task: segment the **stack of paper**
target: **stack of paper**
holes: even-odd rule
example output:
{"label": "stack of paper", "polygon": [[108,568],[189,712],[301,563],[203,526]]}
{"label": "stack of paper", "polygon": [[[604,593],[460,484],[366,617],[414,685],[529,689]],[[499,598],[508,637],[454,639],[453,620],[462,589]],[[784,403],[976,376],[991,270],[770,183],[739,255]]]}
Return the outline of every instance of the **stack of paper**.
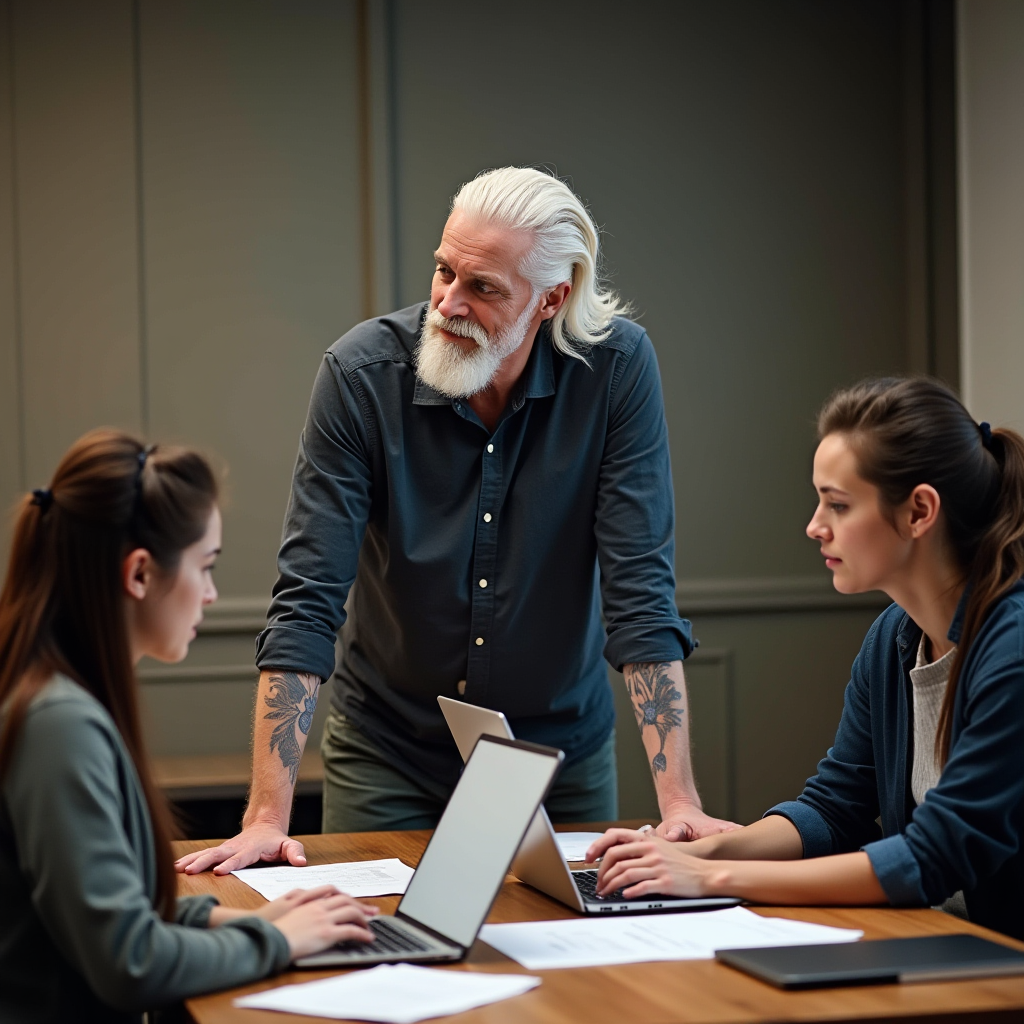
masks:
{"label": "stack of paper", "polygon": [[775,918],[762,917],[740,907],[716,911],[622,917],[485,925],[479,938],[530,970],[622,964],[639,962],[713,958],[718,949],[846,942],[858,940],[864,932]]}
{"label": "stack of paper", "polygon": [[524,993],[540,984],[540,978],[521,975],[501,975],[439,970],[403,964],[378,966],[371,969],[302,984],[285,986],[234,1000],[234,1006],[340,1019],[350,1019],[407,1024],[428,1018],[457,1013]]}
{"label": "stack of paper", "polygon": [[275,899],[295,889],[307,889],[329,884],[354,897],[370,897],[391,894],[404,894],[414,870],[395,857],[388,859],[336,863],[302,867],[280,866],[240,869],[231,873],[269,900]]}
{"label": "stack of paper", "polygon": [[563,832],[556,834],[558,845],[564,859],[571,862],[580,862],[585,860],[586,851],[595,840],[601,837],[604,833],[594,832]]}

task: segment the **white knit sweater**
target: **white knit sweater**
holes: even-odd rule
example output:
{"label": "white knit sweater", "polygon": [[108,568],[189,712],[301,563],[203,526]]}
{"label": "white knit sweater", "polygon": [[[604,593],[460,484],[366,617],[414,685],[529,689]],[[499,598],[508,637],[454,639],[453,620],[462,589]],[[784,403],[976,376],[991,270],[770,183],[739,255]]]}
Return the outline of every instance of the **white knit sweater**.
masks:
{"label": "white knit sweater", "polygon": [[[917,804],[922,803],[927,792],[937,784],[941,772],[935,757],[935,744],[939,714],[956,651],[955,647],[934,662],[928,664],[926,654],[926,639],[923,633],[917,655],[916,667],[910,670],[913,695],[914,754],[911,775],[912,796]],[[968,915],[962,891],[958,891],[939,908],[966,919]]]}

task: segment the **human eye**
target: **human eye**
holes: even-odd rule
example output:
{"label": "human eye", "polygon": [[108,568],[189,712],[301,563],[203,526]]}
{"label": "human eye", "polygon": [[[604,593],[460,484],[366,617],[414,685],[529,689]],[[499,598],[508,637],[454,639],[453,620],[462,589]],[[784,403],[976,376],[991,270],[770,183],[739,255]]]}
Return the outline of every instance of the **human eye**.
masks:
{"label": "human eye", "polygon": [[829,502],[828,505],[829,510],[838,514],[847,510],[848,506],[845,504],[838,502]]}
{"label": "human eye", "polygon": [[450,277],[452,274],[450,268],[443,264],[437,263],[435,266],[435,273],[440,275],[443,277]]}

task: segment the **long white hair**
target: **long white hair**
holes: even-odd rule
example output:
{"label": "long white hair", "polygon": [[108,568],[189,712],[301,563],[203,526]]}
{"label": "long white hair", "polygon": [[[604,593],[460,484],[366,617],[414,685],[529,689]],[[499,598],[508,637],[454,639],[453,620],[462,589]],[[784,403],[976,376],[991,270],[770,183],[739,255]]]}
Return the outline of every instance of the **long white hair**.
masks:
{"label": "long white hair", "polygon": [[533,234],[532,246],[519,269],[537,292],[567,281],[571,283],[570,295],[551,321],[551,336],[554,347],[565,355],[586,361],[586,350],[609,337],[612,317],[631,312],[613,291],[601,287],[599,272],[600,243],[598,230],[582,202],[564,182],[549,174],[529,167],[505,167],[483,172],[462,187],[452,200],[452,212],[458,209],[469,215]]}

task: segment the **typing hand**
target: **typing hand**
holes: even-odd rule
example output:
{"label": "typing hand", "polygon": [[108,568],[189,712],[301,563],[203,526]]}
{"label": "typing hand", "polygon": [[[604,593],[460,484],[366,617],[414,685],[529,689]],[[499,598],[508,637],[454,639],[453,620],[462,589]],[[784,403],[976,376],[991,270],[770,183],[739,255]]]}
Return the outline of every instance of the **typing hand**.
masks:
{"label": "typing hand", "polygon": [[305,866],[307,862],[302,844],[296,840],[289,838],[276,824],[264,823],[255,823],[245,828],[234,838],[217,847],[191,853],[179,858],[175,863],[175,870],[189,874],[197,874],[212,868],[215,874],[226,874],[260,861],[269,862],[279,861],[296,866]]}
{"label": "typing hand", "polygon": [[635,832],[623,829],[610,829],[602,838],[594,843],[588,852],[588,858],[602,856],[597,882],[597,892],[604,897],[622,887],[624,896],[631,898],[657,893],[691,897],[705,895],[706,879],[709,868],[707,861],[687,855],[681,847],[672,844],[650,832]]}
{"label": "typing hand", "polygon": [[[309,889],[295,889],[267,903],[256,911],[248,913],[268,921],[275,922],[298,907],[313,901],[326,899],[342,894],[335,886],[329,884]],[[379,908],[371,904],[356,903],[368,918],[379,914]]]}
{"label": "typing hand", "polygon": [[377,908],[363,905],[344,893],[322,898],[313,898],[296,906],[274,921],[275,925],[284,935],[289,945],[292,959],[316,953],[340,942],[353,940],[367,942],[374,942],[374,936],[367,926],[367,921],[377,913]]}

